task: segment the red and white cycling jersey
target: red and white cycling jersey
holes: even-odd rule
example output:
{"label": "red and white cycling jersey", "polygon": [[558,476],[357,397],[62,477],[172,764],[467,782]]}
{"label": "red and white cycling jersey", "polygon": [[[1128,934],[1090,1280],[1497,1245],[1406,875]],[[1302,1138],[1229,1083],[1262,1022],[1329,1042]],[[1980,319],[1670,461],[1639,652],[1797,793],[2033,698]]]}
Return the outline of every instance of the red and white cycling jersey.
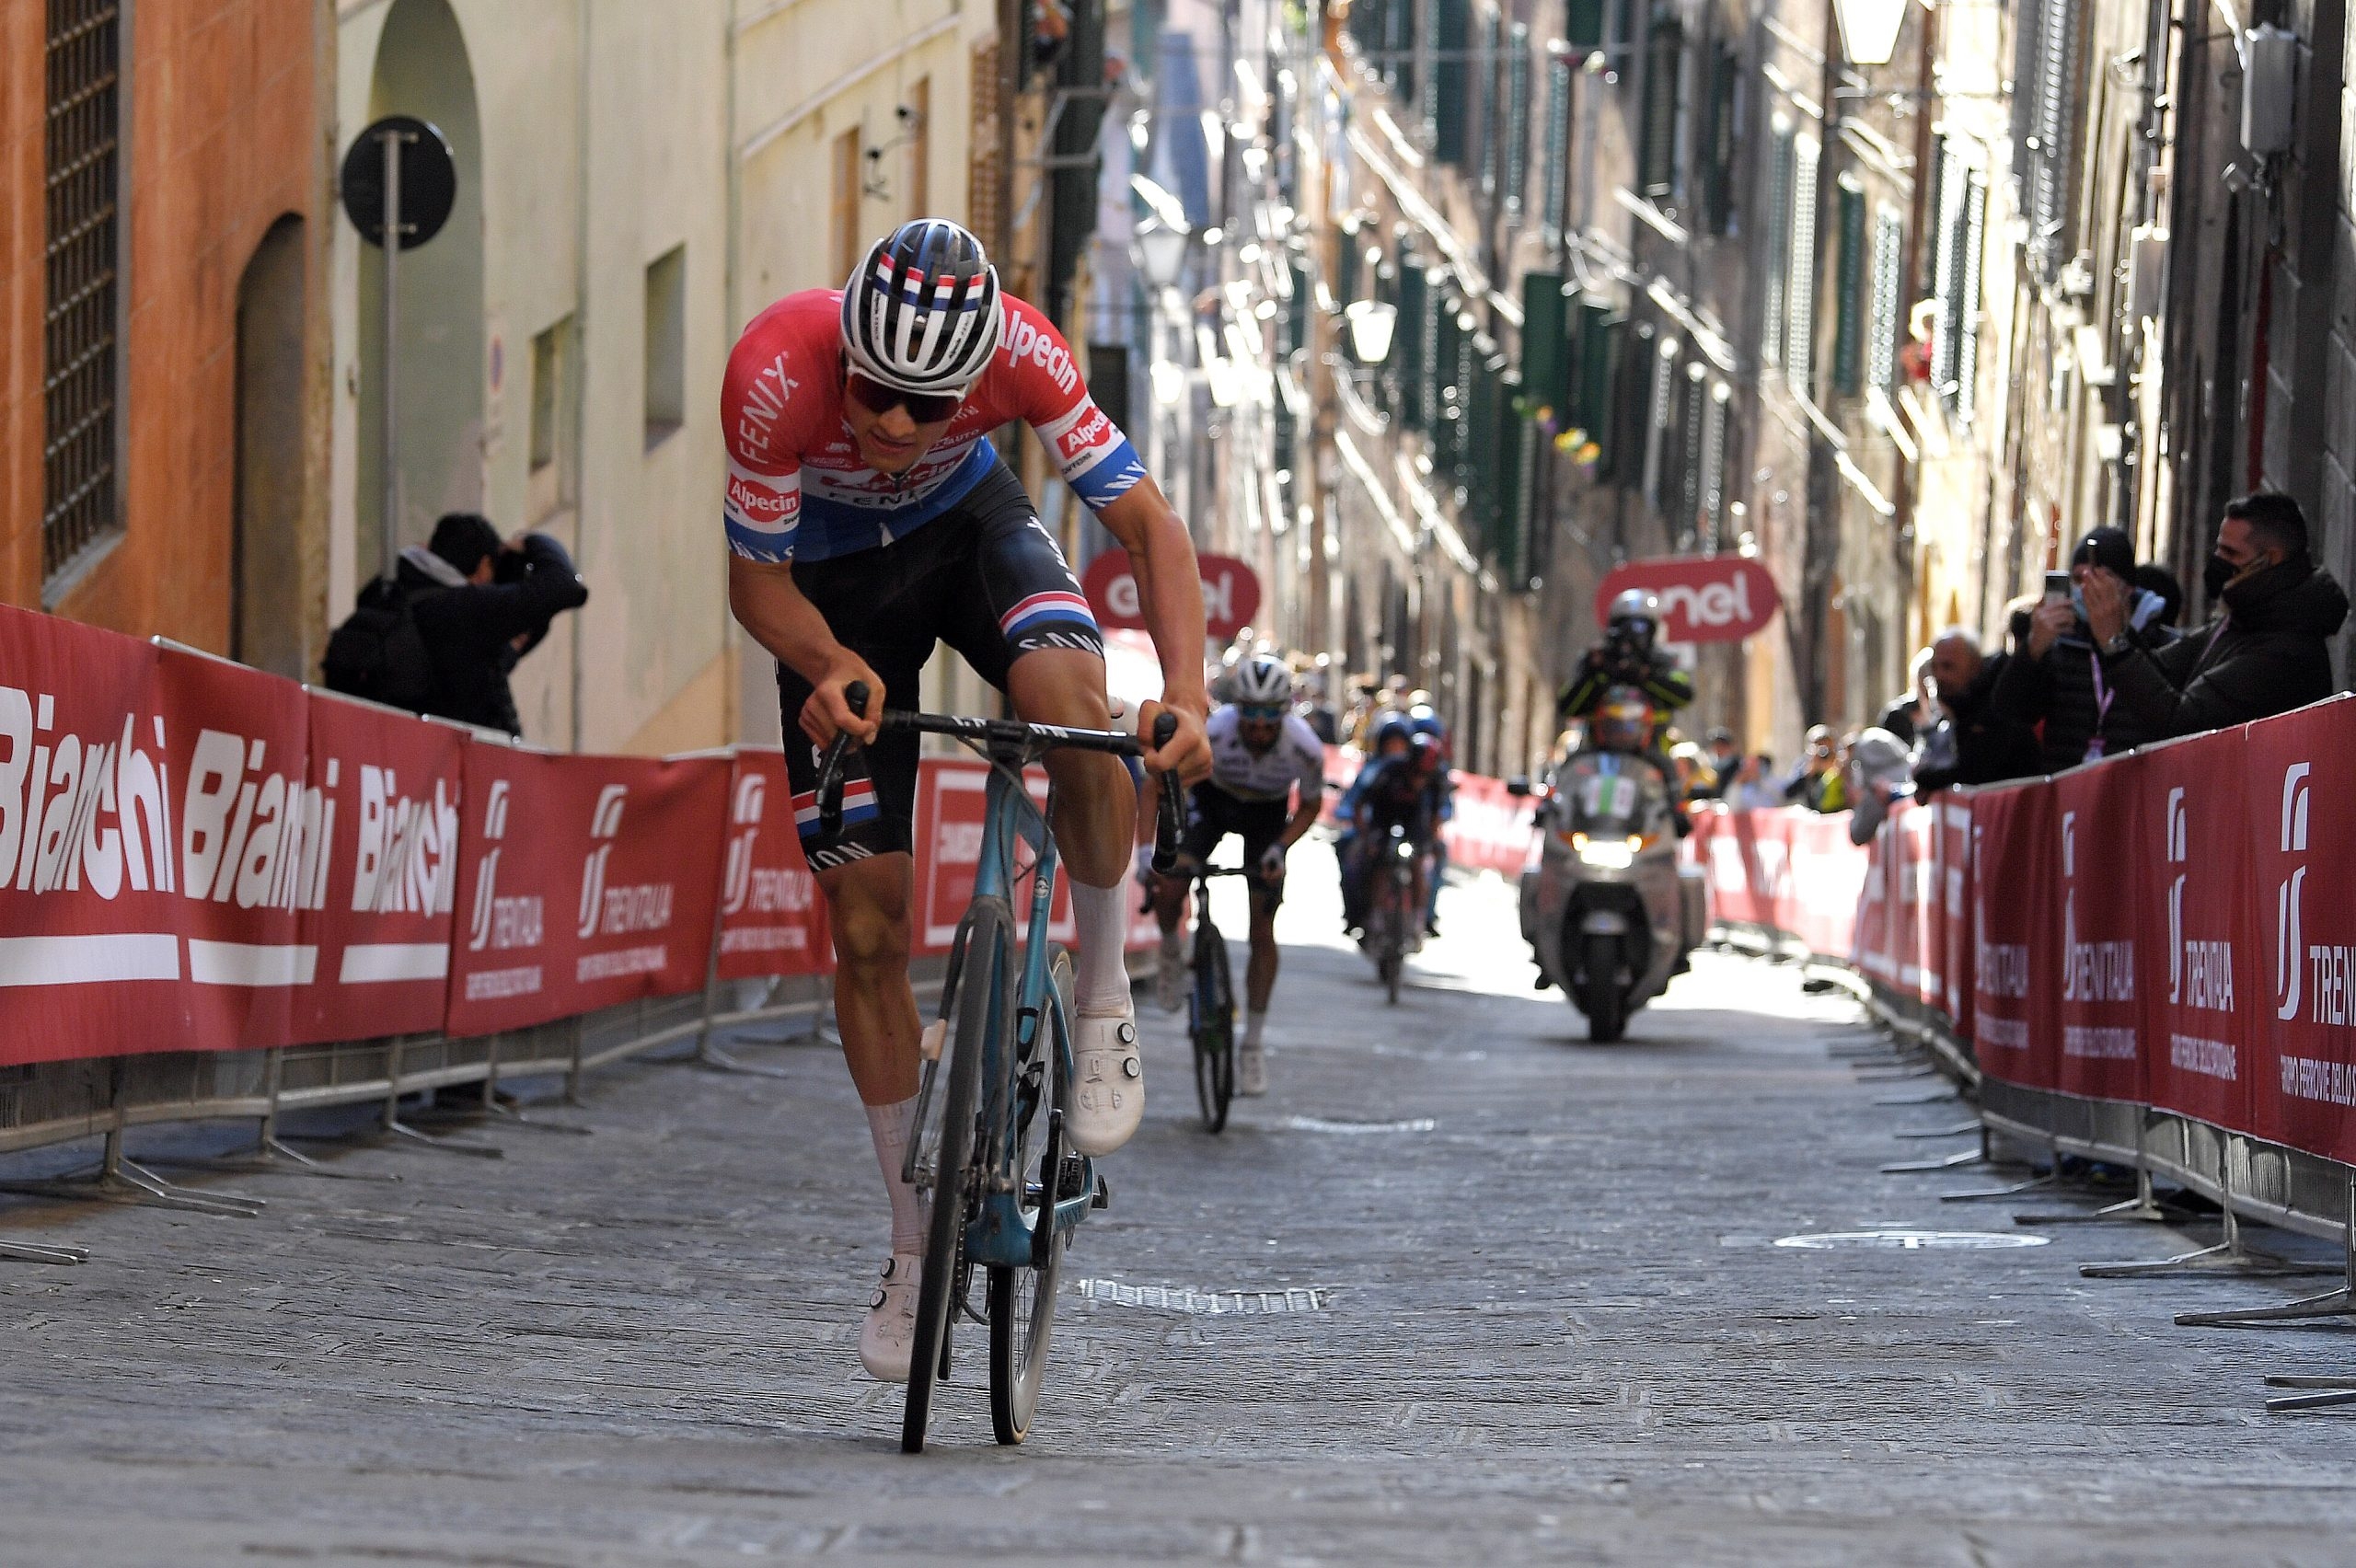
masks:
{"label": "red and white cycling jersey", "polygon": [[1145,476],[1128,438],[1094,404],[1066,341],[1042,311],[1002,294],[1000,347],[935,444],[902,476],[886,476],[863,463],[844,419],[840,292],[814,289],[786,296],[754,319],[734,347],[725,371],[722,414],[729,457],[723,516],[731,551],[759,561],[819,560],[887,544],[950,510],[999,462],[986,436],[1012,418],[1030,422],[1080,499],[1100,512]]}

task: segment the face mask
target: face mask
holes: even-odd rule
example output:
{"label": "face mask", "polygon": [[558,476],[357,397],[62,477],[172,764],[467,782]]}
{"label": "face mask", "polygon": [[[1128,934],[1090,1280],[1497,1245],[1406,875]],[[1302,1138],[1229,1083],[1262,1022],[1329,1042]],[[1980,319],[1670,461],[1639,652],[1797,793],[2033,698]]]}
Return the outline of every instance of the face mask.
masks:
{"label": "face mask", "polygon": [[2222,557],[2212,554],[2206,565],[2203,573],[2203,584],[2210,598],[2213,600],[2221,594],[2229,582],[2236,575],[2240,569]]}

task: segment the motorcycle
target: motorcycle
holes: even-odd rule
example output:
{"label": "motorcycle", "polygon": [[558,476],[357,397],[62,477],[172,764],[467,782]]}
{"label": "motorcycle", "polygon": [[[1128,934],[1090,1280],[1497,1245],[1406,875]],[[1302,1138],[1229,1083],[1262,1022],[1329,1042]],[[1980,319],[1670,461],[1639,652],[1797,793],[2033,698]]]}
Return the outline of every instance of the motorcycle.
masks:
{"label": "motorcycle", "polygon": [[1542,786],[1521,778],[1508,781],[1509,792],[1538,800],[1538,840],[1519,887],[1520,928],[1541,971],[1540,986],[1557,986],[1588,1019],[1590,1040],[1604,1043],[1623,1038],[1630,1015],[1690,968],[1690,953],[1705,934],[1706,890],[1701,870],[1680,864],[1675,802],[1658,767],[1640,751],[1597,748],[1574,752]]}

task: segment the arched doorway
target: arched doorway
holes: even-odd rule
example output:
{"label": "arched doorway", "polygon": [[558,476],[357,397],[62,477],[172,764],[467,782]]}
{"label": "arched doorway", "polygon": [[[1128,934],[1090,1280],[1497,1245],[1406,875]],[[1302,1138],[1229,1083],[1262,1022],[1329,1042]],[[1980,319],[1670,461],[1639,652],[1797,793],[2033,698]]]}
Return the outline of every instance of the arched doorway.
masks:
{"label": "arched doorway", "polygon": [[309,655],[304,608],[300,532],[305,484],[305,219],[289,213],[277,219],[258,244],[239,281],[237,309],[235,531],[233,544],[230,654],[243,663],[296,679],[308,678]]}
{"label": "arched doorway", "polygon": [[[372,85],[370,121],[397,112],[422,118],[441,130],[452,148],[457,170],[456,205],[444,229],[433,241],[400,255],[398,271],[398,541],[423,543],[436,516],[450,510],[480,510],[483,490],[484,363],[483,241],[480,135],[474,85],[464,36],[446,0],[394,0],[379,41]],[[361,360],[357,559],[362,573],[375,571],[380,557],[383,456],[382,447],[383,256],[375,247],[362,252],[359,294]]]}

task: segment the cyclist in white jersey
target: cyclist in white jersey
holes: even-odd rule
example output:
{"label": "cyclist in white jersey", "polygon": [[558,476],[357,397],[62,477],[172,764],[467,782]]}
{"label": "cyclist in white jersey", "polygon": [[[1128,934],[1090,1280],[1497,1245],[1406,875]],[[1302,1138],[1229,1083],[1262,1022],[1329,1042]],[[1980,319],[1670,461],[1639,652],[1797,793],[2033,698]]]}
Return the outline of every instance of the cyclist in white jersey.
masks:
{"label": "cyclist in white jersey", "polygon": [[1246,978],[1246,1026],[1237,1056],[1237,1092],[1253,1097],[1265,1092],[1265,1021],[1279,964],[1273,921],[1283,896],[1287,853],[1318,821],[1323,792],[1323,746],[1310,725],[1291,709],[1292,677],[1281,662],[1262,655],[1236,666],[1226,682],[1235,699],[1215,710],[1207,726],[1212,755],[1211,775],[1191,790],[1189,818],[1175,872],[1155,880],[1154,909],[1162,932],[1157,995],[1165,1010],[1176,1010],[1183,1001],[1183,944],[1177,927],[1191,878],[1230,832],[1242,838],[1245,864],[1257,871],[1251,886],[1250,956]]}

